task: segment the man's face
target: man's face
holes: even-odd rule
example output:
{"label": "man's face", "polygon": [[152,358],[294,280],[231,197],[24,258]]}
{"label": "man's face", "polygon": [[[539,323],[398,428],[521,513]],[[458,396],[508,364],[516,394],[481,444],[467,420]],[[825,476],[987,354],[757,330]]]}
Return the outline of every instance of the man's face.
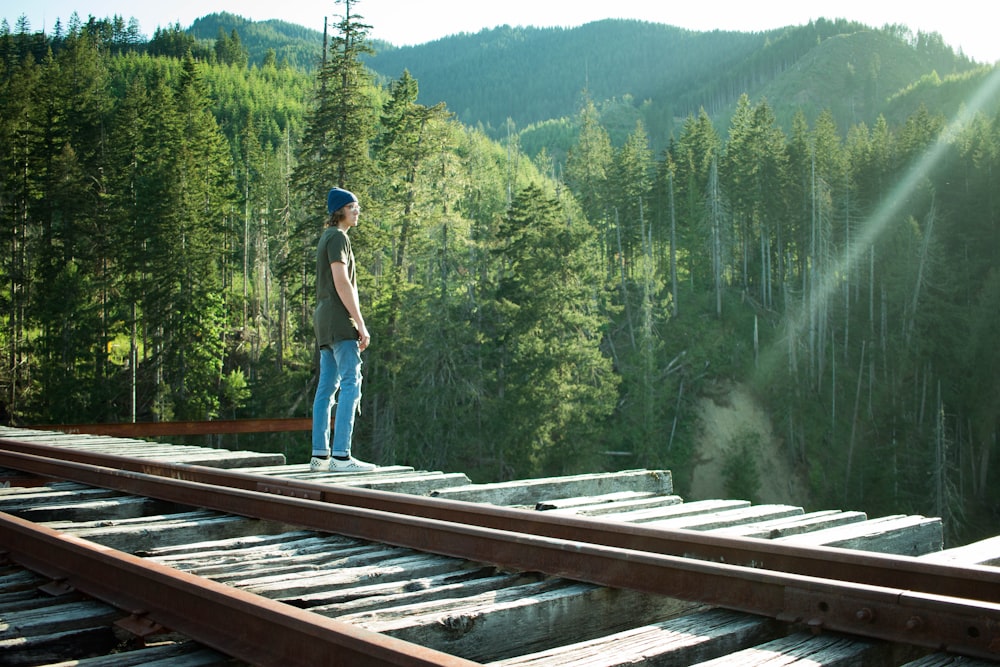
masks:
{"label": "man's face", "polygon": [[355,202],[346,206],[345,207],[345,221],[351,226],[357,226],[360,210],[359,203]]}

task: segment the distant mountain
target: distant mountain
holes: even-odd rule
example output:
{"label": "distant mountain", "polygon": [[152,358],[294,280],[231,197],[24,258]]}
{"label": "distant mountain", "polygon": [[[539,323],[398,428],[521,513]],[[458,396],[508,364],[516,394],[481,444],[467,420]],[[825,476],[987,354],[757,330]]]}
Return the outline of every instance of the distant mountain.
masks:
{"label": "distant mountain", "polygon": [[[784,128],[799,109],[811,120],[828,108],[842,130],[859,122],[872,123],[893,101],[899,110],[898,94],[929,76],[944,78],[976,70],[978,65],[949,48],[936,33],[912,35],[903,25],[876,29],[854,22],[820,19],[805,25],[760,32],[700,32],[635,20],[602,20],[574,28],[501,27],[451,36],[417,46],[396,47],[379,41],[367,63],[378,76],[389,81],[408,71],[419,82],[420,102],[429,106],[442,101],[465,124],[482,127],[494,137],[507,136],[509,119],[529,153],[537,149],[540,137],[556,142],[570,135],[556,127],[575,117],[584,94],[598,104],[614,141],[622,139],[641,118],[658,150],[686,117],[705,109],[723,132],[739,95],[747,92],[754,102],[765,97]],[[254,22],[226,13],[209,15],[195,22],[189,32],[201,40],[213,40],[236,29],[252,63],[262,62],[269,48],[274,50],[278,61],[309,69],[319,64],[323,33],[279,21]]]}
{"label": "distant mountain", "polygon": [[915,41],[903,28],[876,30],[854,22],[819,20],[808,24],[760,33],[694,32],[664,25],[626,20],[605,20],[570,29],[501,27],[471,35],[460,35],[417,46],[387,50],[370,59],[371,68],[384,75],[397,78],[405,68],[420,84],[421,101],[429,105],[443,100],[461,121],[501,134],[509,117],[519,129],[551,119],[574,115],[584,90],[597,103],[607,100],[629,101],[643,117],[651,134],[667,135],[677,121],[704,108],[714,119],[725,120],[742,92],[756,100],[765,95],[781,121],[788,121],[799,108],[810,118],[829,107],[840,124],[874,121],[891,96],[933,71],[943,76],[973,69],[976,65],[931,36],[921,35]]}
{"label": "distant mountain", "polygon": [[275,51],[276,62],[303,69],[312,70],[320,63],[322,54],[322,31],[314,30],[298,25],[278,20],[271,20],[255,22],[233,14],[223,12],[211,14],[195,20],[191,27],[186,31],[200,41],[208,41],[213,43],[218,38],[220,29],[227,36],[236,30],[252,64],[262,64],[269,50]]}

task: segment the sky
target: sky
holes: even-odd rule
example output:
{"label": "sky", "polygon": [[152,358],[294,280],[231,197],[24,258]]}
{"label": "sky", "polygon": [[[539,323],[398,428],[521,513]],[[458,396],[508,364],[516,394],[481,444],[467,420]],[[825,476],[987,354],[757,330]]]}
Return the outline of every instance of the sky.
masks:
{"label": "sky", "polygon": [[[980,0],[951,0],[947,2],[904,2],[900,0],[766,0],[757,3],[744,0],[504,0],[360,0],[351,6],[373,28],[369,36],[400,46],[424,43],[462,32],[472,33],[499,26],[572,27],[607,18],[626,18],[666,24],[698,31],[725,30],[753,32],[794,25],[802,25],[818,18],[853,20],[872,27],[881,27],[888,23],[905,25],[913,31],[938,32],[946,44],[981,63],[993,64],[1000,60],[1000,44],[992,18],[991,3]],[[179,23],[185,29],[197,18],[223,10],[254,20],[279,19],[322,31],[324,14],[335,24],[345,9],[333,0],[187,0],[151,2],[116,0],[0,0],[0,18],[6,19],[12,31],[22,14],[29,20],[32,31],[50,30],[58,17],[65,25],[74,11],[85,21],[91,15],[100,18],[115,16],[138,19],[141,31],[149,38],[157,28]]]}

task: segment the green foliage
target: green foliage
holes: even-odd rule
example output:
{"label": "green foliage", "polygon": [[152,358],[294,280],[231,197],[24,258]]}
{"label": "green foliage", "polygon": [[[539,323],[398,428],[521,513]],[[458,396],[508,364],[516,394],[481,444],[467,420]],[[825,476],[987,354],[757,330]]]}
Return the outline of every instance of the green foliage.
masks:
{"label": "green foliage", "polygon": [[600,352],[601,322],[599,312],[597,249],[581,220],[572,218],[556,199],[534,184],[517,192],[509,212],[490,247],[496,263],[496,276],[484,303],[487,313],[487,340],[493,341],[487,354],[494,374],[489,383],[491,398],[488,411],[498,435],[496,457],[516,475],[566,472],[568,466],[593,461],[594,444],[587,436],[611,412],[617,380],[611,372],[610,360]]}

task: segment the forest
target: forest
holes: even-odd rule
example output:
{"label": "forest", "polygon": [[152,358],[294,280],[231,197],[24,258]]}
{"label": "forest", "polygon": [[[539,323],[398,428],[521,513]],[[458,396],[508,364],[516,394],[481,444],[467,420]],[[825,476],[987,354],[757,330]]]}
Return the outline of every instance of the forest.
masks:
{"label": "forest", "polygon": [[[724,124],[701,108],[677,119],[671,136],[654,138],[640,116],[623,136],[608,131],[605,101],[581,87],[565,155],[523,148],[516,133],[500,140],[456,117],[445,103],[419,103],[419,81],[405,69],[394,79],[374,74],[361,2],[336,2],[338,21],[309,68],[269,53],[253,62],[235,29],[204,41],[172,25],[140,40],[136,26],[119,19],[73,19],[47,34],[0,24],[0,421],[12,425],[309,416],[317,370],[312,329],[315,245],[325,220],[325,193],[333,184],[358,192],[363,214],[352,235],[371,346],[364,356],[364,391],[354,448],[369,461],[467,473],[475,482],[629,468],[670,469],[683,496],[698,454],[695,402],[728,382],[746,385],[767,408],[784,457],[809,480],[808,507],[861,509],[873,515],[916,513],[944,517],[951,544],[993,534],[1000,518],[1000,351],[994,341],[1000,325],[1000,188],[1000,70],[984,67],[913,83],[925,100],[896,121],[883,114],[844,127],[831,110],[792,113],[786,127],[767,98],[738,93]],[[768,480],[752,433],[730,442],[728,468],[732,496],[751,499]],[[308,457],[308,434],[242,436],[221,446],[283,451],[292,463]],[[969,91],[958,103],[932,104],[941,90]]]}

